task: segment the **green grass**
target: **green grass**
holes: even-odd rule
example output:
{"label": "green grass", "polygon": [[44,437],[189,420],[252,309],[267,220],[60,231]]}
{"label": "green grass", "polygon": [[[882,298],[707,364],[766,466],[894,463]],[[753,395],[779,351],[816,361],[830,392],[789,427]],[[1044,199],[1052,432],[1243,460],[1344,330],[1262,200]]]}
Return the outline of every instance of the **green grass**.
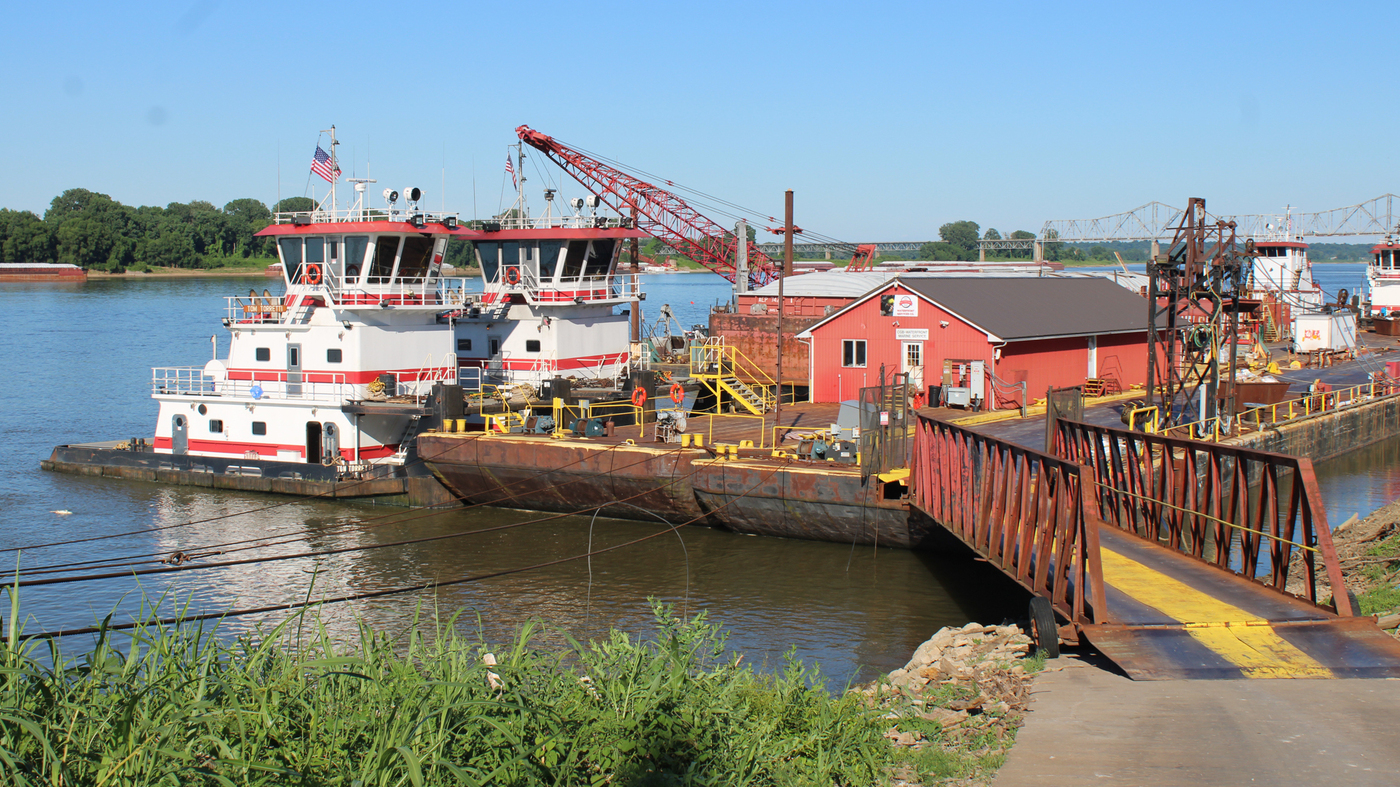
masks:
{"label": "green grass", "polygon": [[[817,673],[791,659],[779,675],[758,675],[726,649],[723,635],[701,615],[686,621],[657,605],[655,638],[644,640],[616,631],[604,640],[546,652],[531,645],[541,627],[529,624],[499,650],[458,633],[458,620],[414,620],[407,635],[396,639],[362,624],[353,643],[338,643],[314,611],[291,616],[270,629],[231,638],[201,627],[170,628],[147,624],[125,632],[103,631],[92,648],[77,654],[21,637],[19,601],[14,597],[0,648],[0,771],[15,785],[685,785],[869,785],[881,782],[894,753],[881,735],[886,723],[854,697],[827,693]],[[494,652],[498,665],[483,663]]]}
{"label": "green grass", "polygon": [[1360,572],[1369,588],[1357,596],[1363,615],[1384,614],[1400,609],[1400,570],[1396,570],[1400,562],[1400,535],[1392,535],[1368,549],[1365,554],[1368,559],[1391,558],[1392,561],[1372,562],[1362,566]]}

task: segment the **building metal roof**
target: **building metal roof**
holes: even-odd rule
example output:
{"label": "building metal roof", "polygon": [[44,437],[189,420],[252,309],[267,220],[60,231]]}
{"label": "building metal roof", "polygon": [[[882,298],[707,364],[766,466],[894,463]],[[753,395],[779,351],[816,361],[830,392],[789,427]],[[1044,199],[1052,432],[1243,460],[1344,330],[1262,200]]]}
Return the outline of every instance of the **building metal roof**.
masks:
{"label": "building metal roof", "polygon": [[[800,297],[858,297],[900,275],[899,271],[848,272],[842,268],[787,277],[783,283],[783,294],[785,298]],[[778,283],[774,281],[744,294],[773,297],[778,296]]]}
{"label": "building metal roof", "polygon": [[[898,276],[898,283],[988,334],[993,341],[1024,340],[1142,332],[1148,330],[1148,307],[1144,298],[1103,277],[1068,277]],[[799,336],[806,337],[823,325],[889,288],[887,283],[877,286],[840,310],[805,330]]]}

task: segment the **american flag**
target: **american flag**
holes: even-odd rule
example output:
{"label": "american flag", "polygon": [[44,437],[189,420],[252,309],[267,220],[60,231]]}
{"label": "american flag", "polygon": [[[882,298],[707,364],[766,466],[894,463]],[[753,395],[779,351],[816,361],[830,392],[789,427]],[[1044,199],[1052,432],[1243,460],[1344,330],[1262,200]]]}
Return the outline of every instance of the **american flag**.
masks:
{"label": "american flag", "polygon": [[519,188],[513,164],[510,156],[508,153],[506,164],[506,171],[512,176],[513,187],[517,189]]}
{"label": "american flag", "polygon": [[327,181],[334,183],[336,178],[341,174],[340,168],[332,161],[330,157],[321,147],[317,146],[311,167],[311,171],[317,174]]}

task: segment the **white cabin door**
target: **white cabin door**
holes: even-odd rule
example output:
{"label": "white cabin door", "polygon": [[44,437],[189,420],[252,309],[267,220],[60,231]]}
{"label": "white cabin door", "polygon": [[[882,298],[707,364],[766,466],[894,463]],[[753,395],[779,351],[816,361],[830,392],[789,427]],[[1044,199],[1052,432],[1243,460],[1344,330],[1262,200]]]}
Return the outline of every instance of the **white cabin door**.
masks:
{"label": "white cabin door", "polygon": [[300,397],[302,394],[301,349],[300,345],[290,343],[287,347],[287,362],[286,393],[287,397]]}
{"label": "white cabin door", "polygon": [[188,453],[188,422],[186,417],[182,414],[175,414],[172,419],[172,454],[181,455]]}

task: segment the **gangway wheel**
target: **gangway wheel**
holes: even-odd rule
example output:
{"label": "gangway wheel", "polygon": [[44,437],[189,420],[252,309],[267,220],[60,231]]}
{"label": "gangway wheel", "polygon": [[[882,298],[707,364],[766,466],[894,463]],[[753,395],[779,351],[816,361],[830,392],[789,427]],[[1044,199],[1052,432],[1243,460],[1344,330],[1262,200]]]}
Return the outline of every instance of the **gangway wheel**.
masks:
{"label": "gangway wheel", "polygon": [[1053,608],[1049,600],[1040,596],[1033,596],[1030,601],[1029,607],[1030,619],[1030,635],[1037,649],[1045,652],[1048,659],[1058,658],[1060,654],[1060,646],[1058,634],[1058,629]]}

